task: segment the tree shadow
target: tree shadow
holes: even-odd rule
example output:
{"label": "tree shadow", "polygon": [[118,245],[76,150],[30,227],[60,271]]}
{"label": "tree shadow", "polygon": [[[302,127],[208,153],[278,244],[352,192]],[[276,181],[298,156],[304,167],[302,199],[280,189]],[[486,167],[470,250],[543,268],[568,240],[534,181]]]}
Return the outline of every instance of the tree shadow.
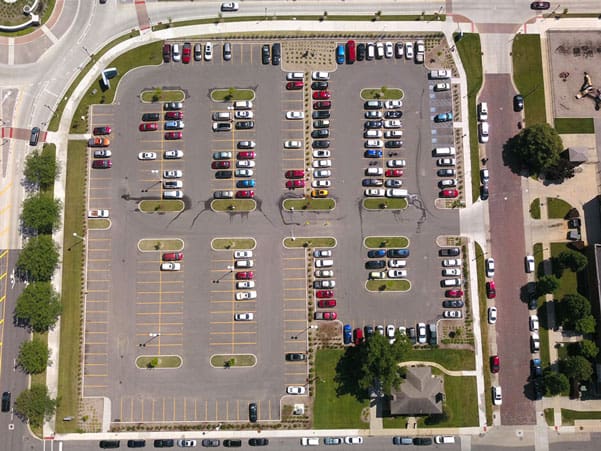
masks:
{"label": "tree shadow", "polygon": [[337,397],[347,394],[354,396],[359,401],[364,401],[367,397],[367,392],[359,386],[358,382],[361,376],[361,351],[360,346],[352,346],[346,348],[344,353],[336,365],[336,374],[333,380],[337,383],[336,390]]}
{"label": "tree shadow", "polygon": [[508,139],[503,146],[502,156],[504,164],[515,174],[522,176],[530,176],[526,166],[524,166],[523,162],[515,155],[514,150],[520,143],[519,134]]}

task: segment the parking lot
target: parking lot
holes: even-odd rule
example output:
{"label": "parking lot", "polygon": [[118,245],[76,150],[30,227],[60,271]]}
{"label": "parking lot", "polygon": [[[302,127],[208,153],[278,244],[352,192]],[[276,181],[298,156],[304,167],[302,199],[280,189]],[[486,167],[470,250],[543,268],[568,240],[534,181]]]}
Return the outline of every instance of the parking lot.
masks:
{"label": "parking lot", "polygon": [[[90,170],[90,208],[110,208],[111,229],[88,232],[88,277],[87,282],[85,396],[108,396],[112,402],[112,418],[125,422],[158,421],[248,421],[248,402],[259,403],[259,421],[279,420],[280,399],[289,385],[305,385],[307,377],[307,363],[285,361],[285,354],[307,352],[307,263],[311,258],[304,249],[284,249],[280,241],[287,236],[335,236],[338,244],[333,251],[336,307],[337,319],[354,327],[383,324],[409,327],[418,322],[431,323],[442,317],[441,261],[436,239],[458,234],[458,212],[436,207],[439,194],[436,159],[432,157],[433,147],[452,146],[452,122],[433,124],[433,115],[453,110],[450,92],[435,93],[424,66],[396,58],[344,65],[330,75],[331,115],[329,131],[331,170],[329,196],[337,201],[331,212],[281,211],[282,199],[309,193],[312,187],[308,121],[285,119],[286,111],[302,111],[311,115],[311,89],[286,90],[286,73],[279,67],[261,64],[261,42],[232,42],[232,61],[224,61],[218,41],[211,62],[172,63],[133,71],[122,80],[115,104],[93,107],[93,126],[110,125],[114,130],[111,136],[112,168]],[[409,208],[401,211],[367,211],[360,207],[365,195],[362,180],[371,159],[364,157],[364,112],[360,89],[385,87],[403,89],[402,146],[393,158],[406,160],[401,186],[409,191]],[[365,291],[367,251],[362,242],[365,236],[406,236],[409,240],[408,274],[412,289],[402,294]],[[257,211],[249,213],[216,213],[209,209],[215,191],[238,190],[239,178],[215,179],[213,152],[239,152],[238,141],[256,141],[253,175]],[[163,112],[162,104],[140,102],[141,90],[180,88],[186,93],[183,109],[183,140],[165,141],[162,117],[157,131],[139,131],[142,113]],[[211,101],[211,89],[232,87],[253,89],[254,129],[212,132],[212,113],[229,110],[230,104]],[[231,250],[213,250],[209,244],[214,237],[253,237],[257,244],[252,257],[256,299],[235,300],[238,269]],[[138,210],[139,200],[161,198],[164,171],[180,171],[185,209],[182,213],[143,213]],[[162,250],[140,251],[136,244],[141,239],[168,239],[183,239],[185,256],[178,271],[161,271]],[[137,369],[134,362],[139,355],[178,355],[184,360],[180,369]],[[209,363],[213,354],[255,354],[258,363],[253,367],[213,368]],[[299,191],[286,188],[285,170],[304,169],[306,186]],[[164,151],[182,150],[182,159],[164,159]],[[301,140],[303,147],[284,149],[284,141]],[[253,313],[252,321],[235,321],[236,313]],[[156,152],[156,159],[139,160],[139,152]],[[377,162],[384,169],[391,157],[387,152]]]}

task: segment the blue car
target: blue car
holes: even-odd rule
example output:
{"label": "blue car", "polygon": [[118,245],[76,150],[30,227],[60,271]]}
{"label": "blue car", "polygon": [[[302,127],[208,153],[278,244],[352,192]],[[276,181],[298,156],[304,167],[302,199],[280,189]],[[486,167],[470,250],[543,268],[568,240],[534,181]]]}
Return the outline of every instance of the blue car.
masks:
{"label": "blue car", "polygon": [[254,179],[250,179],[248,180],[240,180],[236,183],[236,187],[239,188],[250,188],[255,187],[255,181]]}
{"label": "blue car", "polygon": [[343,44],[339,44],[337,47],[336,52],[336,60],[338,64],[344,64],[345,62],[345,48]]}
{"label": "blue car", "polygon": [[368,258],[378,258],[385,257],[386,255],[386,250],[384,249],[375,249],[373,250],[369,250],[367,254]]}
{"label": "blue car", "polygon": [[399,257],[402,258],[407,257],[411,254],[410,253],[409,249],[403,248],[405,249],[389,249],[387,252],[387,256],[390,258],[395,258]]}
{"label": "blue car", "polygon": [[452,121],[453,119],[453,114],[450,112],[446,112],[448,113],[442,113],[438,114],[434,117],[434,121],[437,122],[445,122]]}
{"label": "blue car", "polygon": [[367,158],[381,158],[383,154],[381,150],[371,149],[369,149],[364,152],[364,157]]}
{"label": "blue car", "polygon": [[345,324],[343,330],[343,341],[345,345],[350,344],[351,344],[352,340],[352,329],[351,325],[347,324]]}
{"label": "blue car", "polygon": [[362,182],[362,186],[381,186],[383,185],[383,181],[380,179],[363,179]]}

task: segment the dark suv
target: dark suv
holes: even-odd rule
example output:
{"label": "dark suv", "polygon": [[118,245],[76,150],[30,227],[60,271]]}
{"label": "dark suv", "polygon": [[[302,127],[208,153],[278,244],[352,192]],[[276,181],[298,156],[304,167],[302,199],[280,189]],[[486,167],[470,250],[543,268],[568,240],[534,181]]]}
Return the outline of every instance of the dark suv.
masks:
{"label": "dark suv", "polygon": [[242,441],[238,439],[227,439],[223,441],[223,446],[226,447],[241,447],[242,443]]}
{"label": "dark suv", "polygon": [[170,439],[161,439],[157,440],[154,440],[153,444],[155,448],[170,448],[174,447],[174,440]]}
{"label": "dark suv", "polygon": [[5,391],[7,392],[3,392],[2,396],[1,409],[2,412],[8,412],[10,411],[11,401],[11,392]]}
{"label": "dark suv", "polygon": [[270,60],[270,48],[268,44],[264,44],[262,47],[262,62],[264,65],[269,64]]}
{"label": "dark suv", "polygon": [[146,446],[146,444],[145,440],[128,440],[127,445],[128,448],[142,448]]}
{"label": "dark suv", "polygon": [[103,440],[99,442],[99,447],[102,449],[115,449],[120,447],[120,441],[116,440]]}
{"label": "dark suv", "polygon": [[460,254],[460,249],[457,247],[453,247],[449,248],[443,248],[439,250],[439,255],[442,257],[452,257],[459,256]]}
{"label": "dark suv", "polygon": [[257,412],[257,404],[255,403],[250,403],[249,406],[249,421],[255,423],[253,422],[257,422],[258,415]]}

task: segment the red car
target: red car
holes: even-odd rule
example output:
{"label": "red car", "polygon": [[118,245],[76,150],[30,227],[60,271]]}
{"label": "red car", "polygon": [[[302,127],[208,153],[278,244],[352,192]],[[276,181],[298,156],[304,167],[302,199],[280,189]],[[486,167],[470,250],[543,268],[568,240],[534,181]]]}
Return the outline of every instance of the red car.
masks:
{"label": "red car", "polygon": [[312,98],[315,100],[326,100],[331,98],[331,95],[329,91],[315,91],[314,93],[313,91]]}
{"label": "red car", "polygon": [[291,179],[303,178],[304,176],[304,170],[288,170],[287,172],[286,170],[285,176],[286,178]]}
{"label": "red car", "polygon": [[236,279],[239,280],[252,280],[254,277],[254,273],[251,271],[244,271],[242,272],[237,272],[235,276]]}
{"label": "red car", "polygon": [[531,9],[536,10],[546,10],[550,8],[550,2],[544,1],[536,1],[531,3]]}
{"label": "red car", "polygon": [[498,355],[493,355],[492,357],[491,355],[490,362],[491,372],[494,373],[498,373],[500,369],[500,360]]}
{"label": "red car", "polygon": [[149,123],[141,123],[139,126],[139,131],[154,131],[158,130],[158,124],[153,122]]}
{"label": "red car", "polygon": [[243,190],[241,191],[237,191],[236,194],[236,198],[254,198],[255,193],[251,190]]}
{"label": "red car", "polygon": [[388,177],[399,177],[403,176],[403,171],[399,169],[389,169],[385,171],[385,176]]}
{"label": "red car", "polygon": [[332,290],[317,290],[315,294],[317,298],[329,298],[333,297],[334,293]]}
{"label": "red car", "polygon": [[112,161],[109,159],[102,159],[98,160],[94,160],[92,163],[92,168],[98,169],[102,169],[111,168],[112,166]]}
{"label": "red car", "polygon": [[184,118],[184,114],[183,111],[170,111],[165,113],[165,119],[177,120],[181,120]]}
{"label": "red car", "polygon": [[356,58],[356,48],[355,41],[353,40],[349,40],[346,44],[346,56],[347,64],[352,64],[355,62]]}
{"label": "red car", "polygon": [[93,129],[93,134],[96,135],[107,135],[111,133],[112,131],[111,127],[105,126],[103,127],[97,127]]}
{"label": "red car", "polygon": [[354,344],[356,345],[360,345],[363,341],[363,330],[360,328],[356,328],[353,333],[354,337]]}
{"label": "red car", "polygon": [[178,261],[183,260],[184,256],[185,255],[181,252],[173,252],[169,253],[164,253],[162,257],[163,261]]}
{"label": "red car", "polygon": [[318,301],[318,307],[321,308],[331,308],[336,307],[336,300],[334,299],[322,299]]}
{"label": "red car", "polygon": [[190,62],[191,58],[192,48],[191,43],[187,42],[185,42],[183,46],[182,57],[182,61],[184,64],[188,64]]}
{"label": "red car", "polygon": [[241,152],[238,152],[237,157],[239,160],[254,159],[256,155],[257,154],[253,151],[245,151]]}
{"label": "red car", "polygon": [[331,101],[318,101],[313,103],[313,109],[318,110],[326,110],[331,108]]}
{"label": "red car", "polygon": [[169,44],[164,44],[163,49],[163,60],[165,63],[169,63],[171,59],[171,45]]}
{"label": "red car", "polygon": [[445,189],[440,192],[440,197],[445,198],[457,198],[459,193],[457,189]]}
{"label": "red car", "polygon": [[496,289],[495,284],[493,280],[486,282],[486,290],[487,298],[490,299],[494,299],[496,296]]}
{"label": "red car", "polygon": [[231,164],[231,162],[229,161],[225,161],[221,160],[219,161],[213,161],[211,165],[211,168],[214,169],[226,169],[230,168]]}
{"label": "red car", "polygon": [[337,319],[337,315],[336,312],[323,312],[319,311],[314,313],[314,319],[317,320],[324,320],[328,321]]}
{"label": "red car", "polygon": [[291,81],[286,84],[286,89],[291,90],[297,90],[302,89],[304,85],[302,81]]}
{"label": "red car", "polygon": [[302,188],[306,185],[305,184],[304,180],[290,180],[286,182],[286,188],[293,189],[298,188]]}
{"label": "red car", "polygon": [[461,290],[446,290],[445,292],[445,296],[451,298],[461,298],[464,294],[465,293]]}
{"label": "red car", "polygon": [[182,139],[183,135],[183,133],[179,131],[173,131],[169,132],[166,132],[164,137],[165,137],[166,140],[177,140]]}

